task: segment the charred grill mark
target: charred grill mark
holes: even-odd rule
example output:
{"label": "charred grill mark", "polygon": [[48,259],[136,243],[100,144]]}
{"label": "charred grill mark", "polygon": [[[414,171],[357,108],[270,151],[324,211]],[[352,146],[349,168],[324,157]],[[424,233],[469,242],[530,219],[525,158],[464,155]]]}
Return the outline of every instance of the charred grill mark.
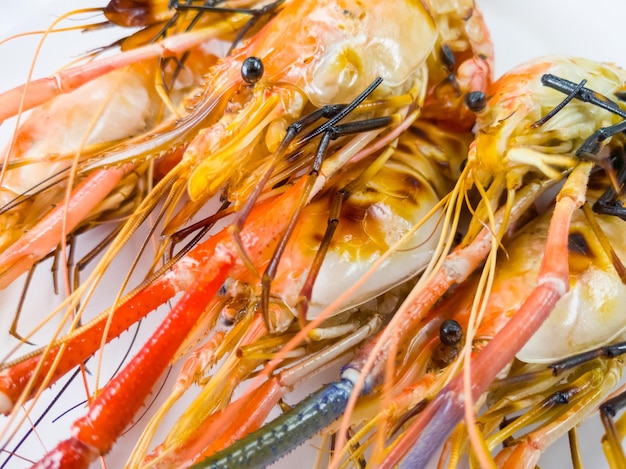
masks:
{"label": "charred grill mark", "polygon": [[568,237],[568,250],[572,253],[579,254],[588,257],[592,255],[591,249],[584,236],[580,233],[571,233]]}

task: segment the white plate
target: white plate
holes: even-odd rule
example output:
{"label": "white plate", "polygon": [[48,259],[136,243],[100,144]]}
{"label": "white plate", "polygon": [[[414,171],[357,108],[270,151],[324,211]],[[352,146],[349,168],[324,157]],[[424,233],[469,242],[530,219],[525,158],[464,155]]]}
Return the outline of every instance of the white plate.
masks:
{"label": "white plate", "polygon": [[[611,61],[626,67],[626,36],[622,21],[626,14],[626,3],[621,0],[602,0],[592,3],[581,0],[476,0],[482,8],[496,48],[496,69],[498,76],[511,67],[527,59],[543,54],[564,54],[577,55],[603,61]],[[56,2],[44,0],[29,0],[21,2],[1,2],[0,7],[0,40],[17,33],[45,28],[60,14],[72,8],[85,7],[97,2],[79,1]],[[83,401],[85,393],[77,379],[77,386],[64,394],[63,399],[37,427],[38,438],[31,434],[18,453],[29,459],[35,459],[60,439],[68,436],[70,423],[85,412],[80,407],[62,416],[58,415]],[[42,50],[34,72],[34,77],[45,76],[83,52],[108,42],[104,34],[59,34],[49,38]],[[25,81],[38,38],[31,36],[12,40],[0,45],[0,92]],[[586,425],[581,439],[585,460],[594,467],[606,467],[598,439],[602,432],[597,415]],[[17,290],[0,292],[0,352],[6,350],[13,342],[6,332],[12,317]],[[559,468],[571,467],[565,441],[541,460],[542,467]],[[135,432],[131,429],[131,434],[121,438],[107,459],[110,468],[120,467],[133,441]],[[38,292],[41,298],[30,310],[47,311],[50,300],[45,296],[51,289],[49,274],[44,272],[37,277],[37,283],[30,293]],[[307,468],[314,452],[308,444],[279,463],[275,467],[293,467],[297,462]],[[0,127],[0,138],[3,146],[13,129],[10,121]],[[15,468],[29,466],[15,457],[6,467]],[[0,455],[1,465],[6,455]]]}

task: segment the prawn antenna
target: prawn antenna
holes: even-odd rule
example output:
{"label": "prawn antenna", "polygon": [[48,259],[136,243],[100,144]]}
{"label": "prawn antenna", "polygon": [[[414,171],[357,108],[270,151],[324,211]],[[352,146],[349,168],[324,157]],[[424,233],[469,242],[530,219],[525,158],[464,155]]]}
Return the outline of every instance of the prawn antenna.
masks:
{"label": "prawn antenna", "polygon": [[595,105],[620,116],[626,119],[626,111],[622,110],[618,104],[602,94],[583,86],[576,90],[580,86],[566,79],[550,74],[544,74],[541,79],[542,84],[546,86],[568,95],[574,93],[573,97],[581,101]]}
{"label": "prawn antenna", "polygon": [[370,85],[349,104],[342,109],[335,115],[319,127],[303,137],[298,143],[304,143],[321,134],[328,130],[344,118],[354,110],[381,84],[383,80],[381,77],[377,77]]}
{"label": "prawn antenna", "polygon": [[230,55],[235,48],[252,28],[266,15],[273,15],[278,6],[285,2],[282,0],[278,0],[257,9],[220,7],[214,6],[222,2],[218,1],[205,2],[201,5],[181,4],[177,1],[169,2],[177,11],[198,11],[199,15],[206,12],[219,13],[238,13],[252,16],[239,31],[226,55]]}
{"label": "prawn antenna", "polygon": [[[585,87],[586,79],[577,85],[570,81],[551,74],[544,74],[541,80],[544,85],[568,95],[565,101],[549,114],[550,117],[563,108],[563,106],[573,99],[592,104],[615,114],[626,119],[626,113],[618,104],[602,94]],[[594,132],[581,146],[576,153],[577,156],[582,156],[597,155],[600,149],[600,144],[611,137],[626,130],[626,120],[625,120],[613,125],[601,128]],[[536,126],[539,122],[548,120],[544,118],[533,125]]]}
{"label": "prawn antenna", "polygon": [[541,126],[553,117],[565,107],[568,103],[572,101],[588,81],[584,79],[569,93],[568,93],[565,99],[551,110],[550,112],[540,119],[531,125],[533,129]]}

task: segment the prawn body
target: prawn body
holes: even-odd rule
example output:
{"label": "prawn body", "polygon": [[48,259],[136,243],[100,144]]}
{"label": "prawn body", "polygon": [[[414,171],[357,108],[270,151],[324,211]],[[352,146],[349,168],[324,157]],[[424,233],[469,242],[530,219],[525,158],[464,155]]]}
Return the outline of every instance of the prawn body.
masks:
{"label": "prawn body", "polygon": [[[398,252],[378,268],[374,277],[346,301],[337,306],[336,316],[328,321],[332,324],[342,324],[347,314],[354,322],[356,317],[369,318],[373,310],[378,315],[397,302],[413,277],[419,273],[430,257],[442,227],[436,225],[438,193],[450,187],[451,181],[441,176],[444,163],[456,168],[467,149],[470,135],[442,132],[431,123],[418,121],[414,125],[417,134],[410,132],[401,136],[397,148],[381,169],[347,197],[338,218],[338,225],[317,276],[329,275],[344,268],[346,279],[334,277],[332,287],[326,280],[320,284],[316,281],[310,299],[306,299],[303,288],[329,216],[329,202],[337,189],[334,185],[350,180],[352,171],[358,172],[371,165],[371,161],[364,161],[349,170],[336,180],[331,180],[328,189],[320,194],[303,210],[272,284],[269,327],[274,336],[287,328],[298,314],[299,303],[304,299],[308,305],[307,315],[312,319],[336,297],[333,293],[350,286],[378,259],[403,235],[406,248]],[[199,424],[200,416],[209,413],[205,410],[214,406],[215,388],[221,388],[220,381],[229,379],[219,369],[197,399],[181,417],[164,442],[144,463],[180,465],[185,461],[197,461],[201,454],[210,454],[238,438],[258,427],[278,398],[286,393],[296,372],[288,370],[262,384],[247,407],[254,420],[242,418],[225,426],[218,411]],[[241,304],[241,281],[247,278],[245,273],[231,274],[227,290],[240,293],[229,300],[234,304]],[[237,370],[250,361],[246,354],[242,352]],[[304,424],[297,434],[310,437],[310,429]],[[417,221],[422,223],[414,234],[409,231]],[[293,435],[284,442],[302,443]],[[321,327],[319,332],[312,333],[310,337],[317,337],[325,328]],[[259,453],[256,464],[265,464]],[[339,347],[328,345],[326,353]],[[257,302],[252,291],[252,304]],[[301,380],[310,378],[297,374]],[[274,391],[262,393],[268,387]],[[140,464],[138,457],[132,463]],[[243,304],[250,304],[250,297]]]}
{"label": "prawn body", "polygon": [[[537,59],[517,67],[495,83],[489,92],[490,97],[484,110],[477,114],[478,133],[475,144],[468,158],[468,164],[476,166],[474,177],[484,185],[490,184],[494,175],[504,171],[507,175],[506,187],[521,187],[524,176],[530,171],[539,172],[545,177],[555,177],[562,168],[570,168],[576,164],[576,159],[563,157],[573,154],[597,129],[609,126],[619,121],[619,117],[605,110],[574,99],[560,112],[540,126],[533,125],[563,101],[563,94],[544,85],[541,78],[545,73],[566,78],[570,81],[578,83],[586,79],[586,86],[606,96],[611,96],[624,85],[624,71],[610,64],[600,64],[581,58],[547,57]],[[522,94],[517,93],[521,85],[527,91]]]}
{"label": "prawn body", "polygon": [[[40,246],[21,238],[23,233],[33,229],[49,209],[63,201],[67,187],[62,182],[63,176],[69,169],[77,148],[84,148],[85,158],[90,152],[87,147],[100,147],[144,131],[153,125],[151,116],[156,114],[158,106],[153,96],[149,96],[147,82],[150,73],[136,66],[136,70],[112,74],[94,81],[81,88],[70,98],[62,97],[35,111],[20,129],[14,139],[15,143],[7,148],[6,162],[1,193],[0,206],[4,207],[1,217],[2,235],[0,243],[0,275],[4,286],[17,274],[30,268],[34,262],[46,256],[52,247],[47,242]],[[100,199],[94,194],[94,203],[88,205],[71,225],[76,227],[104,217],[103,211],[112,216],[124,216],[123,202],[115,204],[116,196],[130,190],[127,200],[132,200],[132,192],[143,185],[137,181],[138,172],[129,176],[127,169],[118,171],[112,184]],[[98,121],[96,128],[88,129],[94,109],[111,99],[108,94],[114,91],[113,99]],[[74,109],[76,99],[91,106]],[[120,191],[105,199],[115,186],[119,186]],[[49,185],[54,182],[55,173],[58,184]],[[87,133],[87,141],[81,142]],[[22,199],[17,206],[14,201]],[[50,123],[42,127],[41,122]]]}
{"label": "prawn body", "polygon": [[[495,458],[504,467],[517,467],[521,464],[535,463],[543,450],[581,421],[610,393],[622,372],[622,365],[607,354],[606,362],[557,362],[558,353],[567,347],[570,356],[611,341],[611,337],[590,338],[587,330],[564,329],[562,344],[529,341],[525,346],[527,354],[533,354],[533,360],[551,364],[555,371],[546,368],[544,373],[536,364],[525,366],[519,362],[505,368],[490,389],[485,408],[478,417],[491,452],[505,438],[527,426],[542,424],[515,440]],[[370,463],[385,464],[389,449],[380,443],[395,440],[394,433],[404,418],[426,404],[429,393],[441,391],[462,359],[459,352],[464,343],[476,293],[480,288],[480,276],[477,272],[444,299],[411,329],[410,343],[402,346],[394,358],[398,365],[391,384],[392,396],[385,407],[380,406],[384,384],[375,384],[368,394],[360,397],[351,417],[351,430],[354,435],[341,455],[341,462],[364,455],[363,450],[350,451],[356,446],[370,448]],[[502,241],[506,254],[502,253],[481,321],[471,341],[472,356],[476,357],[505,326],[535,288],[546,239],[551,216],[549,209],[539,217],[524,224]],[[331,422],[344,412],[346,401],[354,389],[354,377],[349,370],[358,368],[376,342],[375,338],[372,343],[364,345],[350,364],[345,366],[340,379],[309,397],[268,425],[229,448],[202,462],[198,467],[209,467],[213,464],[236,464],[245,461],[272,461],[273,457],[262,455],[281,446],[281,439],[297,439],[296,432],[282,435],[282,431],[300,420],[307,420],[315,405],[329,406],[320,417],[333,433],[339,426]],[[607,253],[598,248],[596,235],[589,227],[581,210],[576,210],[569,236],[589,243],[595,251],[584,254],[574,249],[569,252],[572,290],[561,299],[560,303],[572,303],[571,297],[586,290],[588,269],[600,271],[623,286]],[[440,460],[459,461],[462,452],[467,451],[467,428],[460,425],[455,431],[454,438],[443,446]],[[620,322],[620,295],[602,287],[593,296],[604,298],[603,315]],[[601,215],[598,219],[612,243],[618,244],[625,221]],[[456,342],[444,343],[442,324],[454,320],[464,335]],[[569,313],[592,320],[593,312],[582,303],[569,305]],[[507,421],[503,415],[528,406],[530,410],[516,421]],[[555,400],[571,391],[571,402],[564,396],[560,407]],[[551,413],[543,416],[542,407],[551,409]],[[589,372],[593,375],[593,382],[585,382]],[[394,443],[402,442],[402,431]],[[619,258],[624,259],[623,250],[619,249]],[[523,381],[524,373],[528,373],[528,382]],[[376,383],[374,376],[368,376],[372,383]],[[514,449],[520,453],[510,456]],[[307,423],[296,431],[303,431]],[[556,311],[564,306],[557,304]]]}
{"label": "prawn body", "polygon": [[[577,302],[568,307],[568,300],[583,296],[597,307],[611,309],[623,294],[622,278],[613,256],[605,247],[599,266],[608,259],[609,266],[602,268],[585,263],[585,267],[561,262],[568,254],[568,240],[574,239],[571,223],[576,211],[586,200],[586,191],[593,164],[607,168],[608,157],[614,147],[618,153],[623,143],[621,134],[611,138],[602,138],[599,129],[610,128],[621,122],[619,104],[613,101],[604,106],[623,86],[626,74],[617,66],[568,57],[548,57],[534,60],[515,69],[498,80],[489,91],[486,107],[478,113],[477,136],[471,147],[466,168],[458,183],[459,187],[475,187],[481,192],[481,199],[462,245],[443,262],[452,262],[458,254],[467,261],[480,249],[480,259],[493,259],[492,274],[500,267],[495,258],[496,244],[506,237],[508,226],[515,226],[521,214],[514,213],[521,194],[535,186],[565,181],[557,196],[546,237],[544,252],[530,291],[506,323],[470,362],[470,351],[466,352],[466,363],[471,369],[451,380],[413,424],[386,460],[385,468],[399,461],[399,455],[408,450],[412,438],[418,439],[403,464],[424,466],[443,439],[432,435],[448,435],[455,423],[465,416],[469,435],[474,448],[480,447],[480,437],[475,429],[470,403],[477,402],[489,385],[512,360],[555,309],[562,312],[576,310]],[[614,337],[612,333],[590,340],[570,331],[568,337],[569,351],[549,346],[535,349],[535,341],[519,354],[531,360],[554,360],[568,354],[599,346]],[[441,273],[444,284],[462,283],[479,264],[473,261],[464,265],[464,274],[444,269]],[[591,293],[585,285],[587,275],[595,277],[602,292]],[[483,318],[490,302],[483,302],[474,307],[478,318]],[[552,77],[566,77],[568,86],[554,89]],[[490,286],[475,297],[491,298],[492,291]],[[574,277],[579,281],[568,299],[566,294]],[[484,223],[490,224],[491,234],[485,239]],[[482,464],[488,465],[490,456],[482,452]],[[598,293],[597,301],[589,299]]]}
{"label": "prawn body", "polygon": [[[418,2],[396,2],[387,6],[366,6],[358,2],[339,3],[331,1],[319,2],[300,2],[283,10],[246,46],[212,71],[215,76],[232,76],[231,80],[243,88],[241,93],[244,100],[232,107],[237,111],[201,133],[182,158],[194,166],[188,181],[188,193],[193,200],[212,196],[226,182],[229,175],[237,175],[235,168],[244,165],[259,167],[263,160],[258,158],[257,141],[242,142],[242,146],[235,148],[232,142],[227,145],[222,144],[249,122],[264,122],[252,132],[259,133],[267,126],[265,154],[269,154],[276,149],[288,126],[309,104],[318,107],[339,102],[350,102],[377,77],[381,77],[383,85],[378,87],[371,98],[384,98],[414,92],[419,94],[427,79],[424,62],[436,38],[436,29],[429,15]],[[239,73],[244,60],[249,57],[258,57],[263,64],[264,75],[249,93]],[[400,21],[410,25],[410,36],[400,36],[401,29],[383,27],[376,21],[384,9],[392,25]],[[307,28],[294,28],[294,37],[285,44],[282,30],[289,25],[297,25],[303,18],[307,18]],[[410,44],[419,44],[418,53],[410,54]],[[217,80],[209,78],[206,82],[213,87]]]}
{"label": "prawn body", "polygon": [[[415,226],[421,225],[409,239],[403,239],[405,248],[391,255],[377,270],[376,275],[371,278],[341,306],[340,311],[358,305],[415,276],[427,265],[435,250],[436,244],[442,233],[442,228],[438,221],[441,211],[433,211],[441,198],[448,192],[455,170],[448,171],[449,177],[445,176],[445,169],[460,168],[460,158],[468,144],[467,134],[450,135],[438,130],[430,123],[425,121],[414,124],[413,129],[424,132],[427,138],[423,139],[410,135],[402,136],[394,153],[377,174],[364,184],[363,188],[348,197],[342,205],[342,216],[321,266],[308,303],[308,319],[314,319],[331,302],[359,280],[384,253],[397,243]],[[300,271],[299,266],[311,264],[318,249],[329,214],[327,200],[323,197],[310,203],[303,211],[302,221],[293,235],[297,241],[289,244],[275,278],[273,293],[294,309],[297,302],[296,292],[300,291],[306,272]],[[437,139],[443,150],[437,158],[433,152],[427,158],[419,147],[430,148]],[[340,177],[343,181],[352,179],[350,173],[363,170],[363,165],[356,165]],[[332,272],[343,272],[342,278],[336,278]]]}
{"label": "prawn body", "polygon": [[[154,130],[168,115],[152,81],[158,68],[155,60],[145,60],[122,69],[116,69],[84,84],[72,92],[58,96],[35,109],[24,121],[5,150],[3,156],[0,218],[3,230],[0,246],[0,286],[5,287],[43,258],[53,252],[66,236],[112,220],[122,219],[135,209],[153,184],[148,174],[150,159],[176,152],[184,142],[154,149],[150,153],[135,151],[129,155],[127,141],[140,139],[142,135]],[[198,51],[192,51],[196,66],[179,73],[178,83],[171,88],[170,99],[176,104],[186,102],[185,96],[200,83],[199,69],[215,61],[214,55]],[[128,156],[122,165],[110,167],[92,166],[93,160],[112,152]]]}
{"label": "prawn body", "polygon": [[[265,166],[285,134],[287,127],[306,110],[338,101],[348,102],[377,77],[382,77],[383,83],[374,93],[373,100],[405,95],[405,104],[416,100],[422,103],[428,77],[426,60],[437,40],[437,29],[429,11],[419,2],[398,2],[386,7],[347,4],[303,2],[297,5],[279,6],[279,13],[244,46],[210,69],[206,77],[204,89],[197,98],[186,101],[191,110],[183,117],[145,133],[135,127],[132,143],[121,143],[78,163],[79,174],[151,160],[159,156],[185,148],[181,163],[166,178],[168,183],[179,178],[178,185],[186,182],[190,198],[194,201],[174,223],[180,225],[214,194],[221,190],[239,206],[250,194]],[[43,245],[38,237],[23,248],[17,247],[6,255],[3,285],[7,284],[51,249],[50,241]],[[252,87],[242,79],[241,72],[244,61],[253,56],[262,60],[266,74]],[[120,68],[128,63],[128,59],[89,67],[90,72]],[[283,27],[294,29],[294,39],[286,45],[281,43]],[[206,33],[209,38],[223,34],[224,25],[220,22]],[[403,28],[382,26],[375,20],[382,15],[389,19],[389,25],[402,24]],[[54,167],[44,164],[47,182],[54,183]],[[153,48],[147,48],[144,54],[141,49],[126,52],[143,56],[154,56]],[[310,23],[309,28],[291,28],[305,16]],[[189,37],[190,47],[195,46],[202,35]],[[32,187],[20,187],[21,194],[28,194]],[[111,170],[111,185],[115,184],[115,170]],[[68,101],[76,103],[80,98],[78,93]],[[73,218],[84,218],[82,211]],[[86,145],[82,140],[72,146]],[[79,70],[66,73],[73,77]],[[489,79],[490,71],[488,66],[485,75]],[[28,250],[39,250],[36,255]],[[29,87],[38,90],[35,83]],[[236,14],[231,21],[239,20]]]}
{"label": "prawn body", "polygon": [[[626,290],[612,259],[608,257],[591,230],[581,210],[577,211],[573,218],[569,238],[569,260],[571,281],[569,291],[559,300],[548,318],[521,350],[517,354],[518,359],[527,363],[550,363],[609,344],[623,336],[624,324],[619,313],[619,305],[623,303]],[[619,240],[619,235],[624,229],[624,221],[614,216],[596,215],[596,220],[610,241],[616,256],[620,259],[626,259],[624,251]],[[554,336],[556,329],[563,336],[563,341],[547,341],[546,337]]]}

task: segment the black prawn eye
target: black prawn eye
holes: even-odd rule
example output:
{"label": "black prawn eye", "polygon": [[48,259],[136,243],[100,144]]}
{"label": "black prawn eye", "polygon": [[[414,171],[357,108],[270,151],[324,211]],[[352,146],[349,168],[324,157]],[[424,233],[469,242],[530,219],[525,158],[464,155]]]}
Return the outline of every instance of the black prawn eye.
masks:
{"label": "black prawn eye", "polygon": [[462,338],[463,333],[462,328],[458,322],[454,320],[445,320],[440,327],[440,339],[443,344],[447,346],[452,346],[458,344]]}
{"label": "black prawn eye", "polygon": [[486,104],[486,96],[484,92],[478,91],[474,91],[466,94],[465,99],[465,103],[469,109],[473,112],[478,112],[485,108]]}
{"label": "black prawn eye", "polygon": [[242,65],[241,72],[242,77],[245,82],[251,84],[255,83],[261,79],[263,75],[264,71],[264,67],[262,62],[259,58],[251,56],[245,59]]}

